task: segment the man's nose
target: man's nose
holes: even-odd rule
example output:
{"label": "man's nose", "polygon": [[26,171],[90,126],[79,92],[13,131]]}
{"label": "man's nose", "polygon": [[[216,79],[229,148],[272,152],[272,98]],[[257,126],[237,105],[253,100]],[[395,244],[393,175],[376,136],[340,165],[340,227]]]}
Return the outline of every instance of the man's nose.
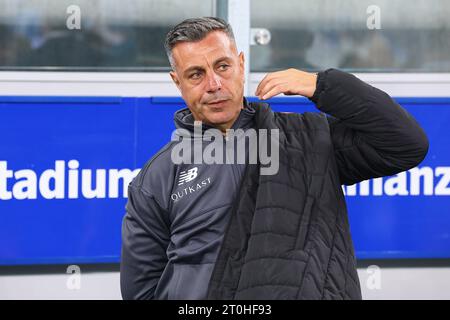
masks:
{"label": "man's nose", "polygon": [[208,86],[207,91],[210,92],[214,92],[221,89],[222,86],[220,78],[217,74],[213,73],[208,77]]}

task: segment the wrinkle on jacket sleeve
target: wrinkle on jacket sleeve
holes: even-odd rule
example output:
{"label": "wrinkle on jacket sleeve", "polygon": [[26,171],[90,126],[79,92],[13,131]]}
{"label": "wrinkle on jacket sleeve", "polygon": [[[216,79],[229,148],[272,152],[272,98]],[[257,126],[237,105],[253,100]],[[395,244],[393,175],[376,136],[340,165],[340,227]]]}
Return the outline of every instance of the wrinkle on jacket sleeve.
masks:
{"label": "wrinkle on jacket sleeve", "polygon": [[385,176],[393,175],[417,166],[425,157],[428,151],[429,145],[427,136],[415,119],[386,93],[362,81],[350,74],[334,69],[329,69],[318,74],[316,91],[311,99],[316,105],[319,110],[329,115],[328,120],[336,158],[341,184],[350,185],[368,179]]}
{"label": "wrinkle on jacket sleeve", "polygon": [[127,212],[123,219],[122,228],[122,243],[120,273],[120,281],[122,297],[126,300],[131,299],[153,299],[155,290],[161,275],[167,263],[167,256],[166,252],[170,239],[169,232],[169,228],[163,216],[164,212],[159,206],[153,197],[142,190],[141,188],[130,185],[128,191],[128,201],[126,207]]}

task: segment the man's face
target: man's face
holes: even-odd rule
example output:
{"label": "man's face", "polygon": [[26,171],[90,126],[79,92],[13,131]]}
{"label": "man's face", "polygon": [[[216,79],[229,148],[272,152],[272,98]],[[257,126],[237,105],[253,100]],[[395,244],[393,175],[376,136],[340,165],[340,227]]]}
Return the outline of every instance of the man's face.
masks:
{"label": "man's face", "polygon": [[182,96],[193,115],[195,120],[203,121],[222,130],[230,128],[242,109],[243,105],[244,73],[244,57],[242,52],[238,55],[235,44],[223,31],[212,31],[205,38],[197,42],[183,42],[176,44],[172,51],[173,60],[175,65],[175,70],[170,73]]}

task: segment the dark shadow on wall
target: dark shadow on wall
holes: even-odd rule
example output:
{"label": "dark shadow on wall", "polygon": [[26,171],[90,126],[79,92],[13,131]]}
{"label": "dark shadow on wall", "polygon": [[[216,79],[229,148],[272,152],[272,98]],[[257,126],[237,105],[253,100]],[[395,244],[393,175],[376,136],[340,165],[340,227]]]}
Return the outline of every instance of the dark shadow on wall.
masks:
{"label": "dark shadow on wall", "polygon": [[[57,274],[67,274],[67,269],[71,264],[61,264],[59,265],[31,265],[9,266],[0,266],[0,276],[11,275],[34,275]],[[82,274],[84,273],[107,272],[120,272],[120,264],[116,263],[106,263],[104,264],[73,264],[79,267]]]}
{"label": "dark shadow on wall", "polygon": [[[366,268],[372,265],[378,266],[381,268],[417,268],[432,267],[436,268],[443,267],[450,267],[450,259],[372,259],[368,260],[361,260],[357,261],[357,268]],[[0,276],[11,275],[24,275],[67,274],[67,269],[70,264],[63,264],[59,265],[31,265],[9,266],[0,266]],[[106,263],[104,264],[73,264],[79,266],[82,273],[109,272],[120,272],[120,264],[116,263]]]}

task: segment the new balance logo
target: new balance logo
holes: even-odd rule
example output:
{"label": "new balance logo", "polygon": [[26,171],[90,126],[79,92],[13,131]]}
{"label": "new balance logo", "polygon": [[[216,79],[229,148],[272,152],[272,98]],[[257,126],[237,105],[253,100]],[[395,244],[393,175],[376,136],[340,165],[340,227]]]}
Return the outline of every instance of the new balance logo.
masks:
{"label": "new balance logo", "polygon": [[186,171],[182,171],[180,174],[179,178],[178,185],[181,185],[187,182],[191,181],[197,177],[198,167],[195,167]]}

